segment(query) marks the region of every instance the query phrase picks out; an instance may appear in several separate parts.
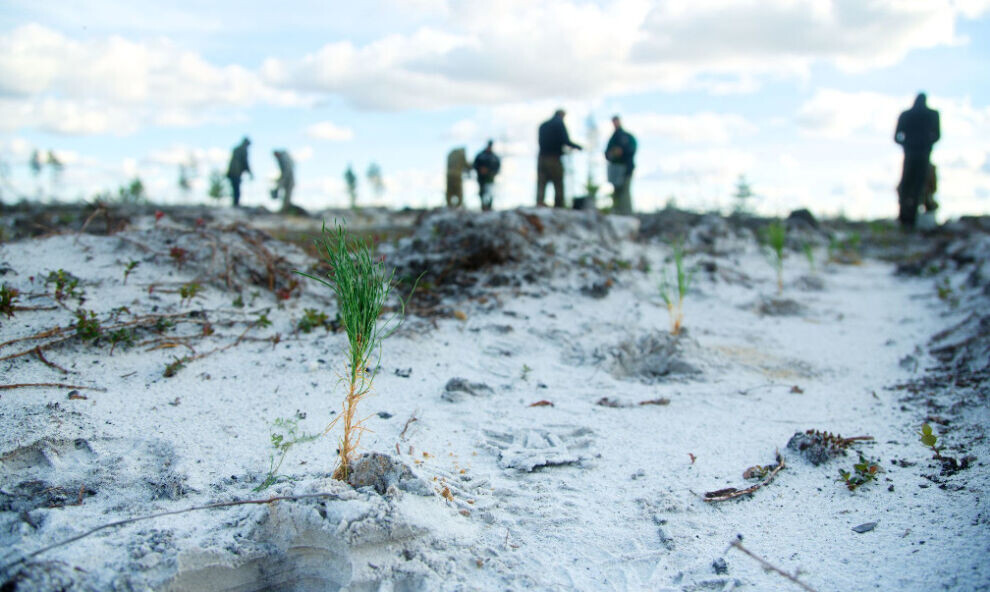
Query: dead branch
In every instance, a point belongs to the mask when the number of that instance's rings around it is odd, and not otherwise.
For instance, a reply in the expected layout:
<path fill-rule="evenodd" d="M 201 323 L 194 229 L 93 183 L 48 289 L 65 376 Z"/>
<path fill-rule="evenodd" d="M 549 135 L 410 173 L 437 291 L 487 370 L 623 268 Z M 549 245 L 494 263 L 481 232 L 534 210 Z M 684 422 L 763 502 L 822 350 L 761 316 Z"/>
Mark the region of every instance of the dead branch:
<path fill-rule="evenodd" d="M 48 366 L 58 370 L 65 374 L 69 374 L 70 372 L 62 367 L 48 360 L 44 355 L 40 347 L 35 348 L 34 352 L 39 359 L 41 361 Z"/>
<path fill-rule="evenodd" d="M 705 493 L 704 498 L 704 502 L 713 502 L 724 501 L 753 493 L 764 486 L 770 483 L 775 477 L 785 466 L 784 459 L 777 450 L 776 455 L 776 465 L 762 481 L 745 489 L 728 488 Z"/>
<path fill-rule="evenodd" d="M 406 422 L 400 434 L 400 439 L 405 440 L 405 436 L 406 432 L 410 425 L 418 420 L 414 412 Z"/>
<path fill-rule="evenodd" d="M 196 511 L 243 505 L 257 505 L 268 504 L 280 501 L 296 501 L 314 498 L 337 498 L 339 494 L 326 492 L 324 493 L 308 494 L 292 496 L 276 496 L 265 499 L 238 500 L 190 507 L 182 509 L 135 517 L 101 525 L 80 534 L 52 544 L 27 554 L 0 567 L 0 571 L 5 571 L 14 566 L 23 563 L 36 556 L 56 548 L 67 545 L 103 530 L 146 520 Z"/>
<path fill-rule="evenodd" d="M 786 572 L 763 559 L 743 546 L 737 538 L 730 545 L 757 561 L 765 570 L 773 571 L 793 582 L 808 592 L 817 592 L 815 589 L 800 581 L 797 577 Z"/>
<path fill-rule="evenodd" d="M 83 389 L 94 390 L 102 392 L 106 392 L 107 389 L 102 387 L 98 387 L 75 385 L 60 383 L 17 383 L 19 384 L 0 385 L 0 390 L 7 390 L 19 388 L 40 387 L 68 388 L 73 389 Z"/>

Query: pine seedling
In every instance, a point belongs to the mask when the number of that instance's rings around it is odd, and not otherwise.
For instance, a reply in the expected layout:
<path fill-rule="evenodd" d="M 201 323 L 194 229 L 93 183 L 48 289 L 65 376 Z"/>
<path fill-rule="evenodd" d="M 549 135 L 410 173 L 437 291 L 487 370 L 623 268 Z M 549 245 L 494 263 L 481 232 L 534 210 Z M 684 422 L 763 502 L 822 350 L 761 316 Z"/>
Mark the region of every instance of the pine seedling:
<path fill-rule="evenodd" d="M 668 269 L 664 269 L 659 287 L 660 293 L 670 316 L 671 324 L 671 334 L 676 336 L 680 332 L 683 320 L 683 302 L 690 286 L 691 274 L 684 266 L 684 251 L 680 243 L 675 242 L 672 247 L 676 282 L 676 289 L 669 277 Z"/>
<path fill-rule="evenodd" d="M 778 294 L 781 294 L 783 290 L 783 263 L 785 255 L 784 249 L 786 242 L 786 226 L 778 220 L 776 220 L 768 225 L 765 230 L 765 236 L 766 244 L 769 249 L 771 262 L 775 268 L 777 279 Z"/>
<path fill-rule="evenodd" d="M 342 411 L 327 427 L 324 434 L 330 431 L 338 421 L 342 422 L 342 434 L 339 440 L 339 463 L 333 475 L 335 479 L 345 480 L 349 477 L 350 466 L 364 430 L 363 419 L 357 418 L 357 406 L 364 396 L 370 393 L 376 370 L 372 370 L 372 357 L 376 350 L 380 351 L 381 343 L 394 329 L 388 329 L 391 319 L 380 325 L 379 318 L 392 287 L 392 274 L 388 273 L 383 260 L 374 260 L 369 244 L 358 240 L 349 240 L 346 231 L 338 224 L 332 231 L 324 225 L 320 245 L 330 269 L 326 279 L 298 272 L 329 287 L 336 296 L 340 319 L 348 339 L 348 356 L 346 373 L 342 380 L 346 382 L 347 391 L 342 404 Z"/>

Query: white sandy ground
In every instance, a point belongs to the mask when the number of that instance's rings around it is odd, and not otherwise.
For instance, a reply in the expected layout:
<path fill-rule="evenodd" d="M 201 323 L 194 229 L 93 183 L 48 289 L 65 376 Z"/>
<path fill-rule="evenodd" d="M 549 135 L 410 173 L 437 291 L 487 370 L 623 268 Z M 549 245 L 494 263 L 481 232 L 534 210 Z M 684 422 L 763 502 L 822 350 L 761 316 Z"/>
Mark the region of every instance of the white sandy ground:
<path fill-rule="evenodd" d="M 808 264 L 797 254 L 786 261 L 784 295 L 807 307 L 799 316 L 760 316 L 755 305 L 776 292 L 773 270 L 754 242 L 740 241 L 733 256 L 717 258 L 720 269 L 751 278 L 749 286 L 698 270 L 685 307 L 684 359 L 702 374 L 653 383 L 609 372 L 608 348 L 668 330 L 668 317 L 655 286 L 670 248 L 622 240 L 609 245 L 622 260 L 646 259 L 652 271 L 624 270 L 602 300 L 581 295 L 578 270 L 546 282 L 498 292 L 497 299 L 446 302 L 466 318 L 411 318 L 384 346 L 373 395 L 361 403 L 368 427 L 361 449 L 389 454 L 409 464 L 435 495 L 395 492 L 386 496 L 331 481 L 336 445 L 334 434 L 292 449 L 280 472 L 289 477 L 261 494 L 251 492 L 269 468 L 271 421 L 300 414 L 305 432 L 321 431 L 340 403 L 344 334 L 293 330 L 307 306 L 334 312 L 328 291 L 307 279 L 301 296 L 278 306 L 270 293 L 244 294 L 247 312 L 270 307 L 271 328 L 252 330 L 253 337 L 283 336 L 279 344 L 251 340 L 191 363 L 171 379 L 161 376 L 166 363 L 188 351 L 117 348 L 72 343 L 46 352 L 47 359 L 73 372 L 67 376 L 29 356 L 0 363 L 1 383 L 60 382 L 103 387 L 71 401 L 62 387 L 0 391 L 0 491 L 35 478 L 64 488 L 71 504 L 81 484 L 92 490 L 80 505 L 0 513 L 0 564 L 99 525 L 130 517 L 221 501 L 331 491 L 337 498 L 194 511 L 111 528 L 34 558 L 36 572 L 50 571 L 48 584 L 25 583 L 16 590 L 41 589 L 61 577 L 77 590 L 266 590 L 626 590 L 799 590 L 797 586 L 728 546 L 740 534 L 745 547 L 818 590 L 990 590 L 990 539 L 986 440 L 974 444 L 977 466 L 953 476 L 944 490 L 921 475 L 938 471 L 916 434 L 925 412 L 898 402 L 903 393 L 889 388 L 922 372 L 931 361 L 923 349 L 930 336 L 959 319 L 936 295 L 932 280 L 895 277 L 890 264 L 830 265 L 819 271 L 824 291 L 799 289 Z M 177 294 L 148 291 L 150 283 L 175 288 L 193 274 L 116 237 L 66 235 L 0 245 L 5 285 L 40 294 L 47 272 L 62 268 L 83 279 L 87 308 L 104 314 L 121 305 L 135 312 L 207 309 L 213 318 L 251 314 L 230 306 L 235 294 L 213 286 L 188 305 Z M 835 481 L 839 468 L 852 469 L 855 453 L 815 468 L 784 447 L 791 435 L 810 428 L 876 439 L 857 448 L 881 463 L 885 473 L 853 493 Z M 750 497 L 719 503 L 703 502 L 704 491 L 745 486 L 744 468 L 771 463 L 778 448 L 788 464 L 774 481 Z M 0 342 L 73 321 L 70 312 L 21 311 L 0 326 Z M 490 386 L 491 393 L 444 400 L 444 385 L 455 376 Z M 238 324 L 194 345 L 198 352 L 232 341 L 245 327 Z M 505 467 L 513 459 L 548 458 L 564 463 L 528 471 Z M 124 236 L 151 243 L 156 231 L 149 220 Z M 123 286 L 123 265 L 130 259 L 142 261 Z M 595 405 L 604 396 L 631 405 L 617 408 Z M 304 255 L 285 245 L 282 250 L 304 267 Z M 851 527 L 876 521 L 876 529 L 859 535 Z M 723 558 L 729 572 L 716 574 L 712 561 Z M 665 406 L 635 404 L 662 397 L 671 401 Z M 617 229 L 629 232 L 635 221 L 619 219 Z M 895 458 L 918 464 L 904 469 Z M 544 399 L 554 406 L 529 407 Z"/>

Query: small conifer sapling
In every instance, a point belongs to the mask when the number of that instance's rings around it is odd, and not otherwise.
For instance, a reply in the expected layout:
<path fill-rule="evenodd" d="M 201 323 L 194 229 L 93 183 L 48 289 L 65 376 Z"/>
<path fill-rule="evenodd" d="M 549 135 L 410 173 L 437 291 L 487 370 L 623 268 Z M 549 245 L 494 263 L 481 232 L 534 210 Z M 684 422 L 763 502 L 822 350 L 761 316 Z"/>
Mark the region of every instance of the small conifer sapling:
<path fill-rule="evenodd" d="M 395 329 L 390 327 L 393 317 L 380 324 L 379 319 L 392 287 L 392 273 L 388 273 L 383 259 L 375 259 L 368 244 L 359 240 L 349 240 L 345 229 L 338 224 L 332 231 L 324 225 L 319 246 L 330 268 L 326 279 L 298 272 L 329 287 L 336 297 L 340 319 L 348 340 L 348 355 L 343 382 L 347 385 L 341 411 L 323 432 L 328 433 L 338 422 L 342 423 L 342 434 L 339 439 L 339 463 L 333 475 L 335 479 L 345 480 L 349 477 L 350 466 L 364 430 L 363 421 L 357 414 L 357 405 L 371 391 L 378 361 L 371 358 L 380 350 L 382 342 Z"/>

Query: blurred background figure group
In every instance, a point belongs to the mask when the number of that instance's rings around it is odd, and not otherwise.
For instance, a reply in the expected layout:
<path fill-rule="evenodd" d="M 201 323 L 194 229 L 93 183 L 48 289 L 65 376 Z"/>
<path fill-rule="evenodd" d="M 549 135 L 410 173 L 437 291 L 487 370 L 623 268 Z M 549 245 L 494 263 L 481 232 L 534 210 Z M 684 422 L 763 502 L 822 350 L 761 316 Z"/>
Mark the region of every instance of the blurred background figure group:
<path fill-rule="evenodd" d="M 486 147 L 476 155 L 473 164 L 479 187 L 479 194 L 482 211 L 491 211 L 493 202 L 493 188 L 495 177 L 499 172 L 501 165 L 499 157 L 494 153 L 492 140 L 488 140 Z"/>
<path fill-rule="evenodd" d="M 564 167 L 561 159 L 566 146 L 580 151 L 582 147 L 571 140 L 564 122 L 565 113 L 564 109 L 557 109 L 552 118 L 542 123 L 538 129 L 538 139 L 539 149 L 537 165 L 537 207 L 545 207 L 545 190 L 548 182 L 553 184 L 554 190 L 554 207 L 559 208 L 565 207 L 564 188 Z"/>
<path fill-rule="evenodd" d="M 631 196 L 631 180 L 635 166 L 634 161 L 637 145 L 635 137 L 623 129 L 619 115 L 614 115 L 612 119 L 614 131 L 605 148 L 605 156 L 607 163 L 607 179 L 614 187 L 612 213 L 626 215 L 631 215 L 633 212 Z"/>
<path fill-rule="evenodd" d="M 904 155 L 902 174 L 897 189 L 899 201 L 899 221 L 903 228 L 912 230 L 916 226 L 919 207 L 924 206 L 926 212 L 933 212 L 938 206 L 934 199 L 934 195 L 937 185 L 935 168 L 929 160 L 933 146 L 940 138 L 940 119 L 938 111 L 929 108 L 926 103 L 926 94 L 919 93 L 910 109 L 901 113 L 898 119 L 894 140 L 903 147 Z"/>

